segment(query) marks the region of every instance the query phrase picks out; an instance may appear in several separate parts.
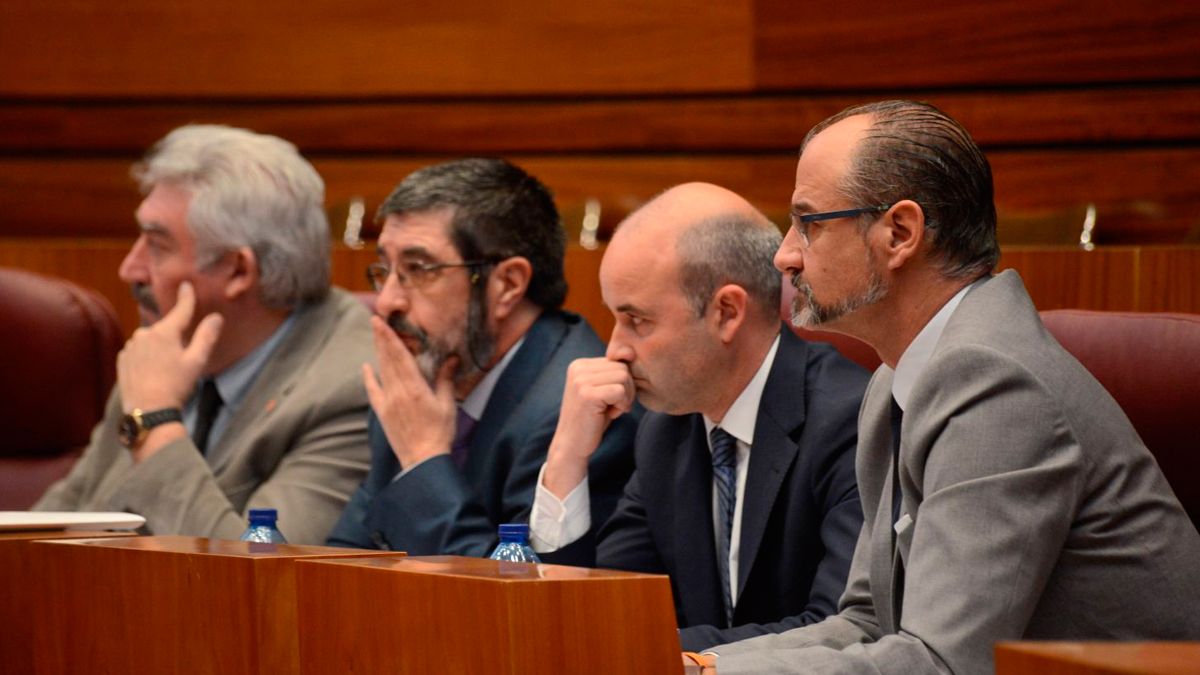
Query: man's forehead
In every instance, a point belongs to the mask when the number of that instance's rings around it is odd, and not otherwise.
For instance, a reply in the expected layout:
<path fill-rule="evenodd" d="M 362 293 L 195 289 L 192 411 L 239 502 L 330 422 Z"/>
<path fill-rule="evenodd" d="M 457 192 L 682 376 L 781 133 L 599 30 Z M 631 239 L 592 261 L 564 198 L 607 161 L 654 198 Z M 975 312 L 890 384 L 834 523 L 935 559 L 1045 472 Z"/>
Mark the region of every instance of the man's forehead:
<path fill-rule="evenodd" d="M 815 135 L 808 143 L 797 162 L 794 193 L 792 199 L 792 211 L 801 212 L 815 210 L 827 205 L 814 203 L 827 198 L 831 191 L 836 191 L 845 173 L 848 169 L 859 142 L 871 125 L 871 118 L 866 115 L 856 115 L 833 124 Z"/>
<path fill-rule="evenodd" d="M 451 236 L 450 214 L 435 211 L 394 214 L 390 214 L 385 218 L 378 241 L 379 252 L 386 251 L 394 255 L 423 255 L 442 254 L 456 249 Z"/>

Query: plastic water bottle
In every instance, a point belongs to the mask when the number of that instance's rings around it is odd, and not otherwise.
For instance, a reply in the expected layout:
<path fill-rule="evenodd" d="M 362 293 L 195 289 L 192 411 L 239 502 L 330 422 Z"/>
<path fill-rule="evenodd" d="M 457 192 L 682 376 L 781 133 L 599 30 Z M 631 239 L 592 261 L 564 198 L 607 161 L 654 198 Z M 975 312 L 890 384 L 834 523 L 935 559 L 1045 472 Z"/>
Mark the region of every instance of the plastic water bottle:
<path fill-rule="evenodd" d="M 499 529 L 500 542 L 489 557 L 494 560 L 517 562 L 531 562 L 536 563 L 541 562 L 529 543 L 529 525 L 521 523 L 500 524 Z"/>
<path fill-rule="evenodd" d="M 249 527 L 240 537 L 241 541 L 261 543 L 286 543 L 286 540 L 276 526 L 277 516 L 277 509 L 250 509 L 249 514 Z"/>

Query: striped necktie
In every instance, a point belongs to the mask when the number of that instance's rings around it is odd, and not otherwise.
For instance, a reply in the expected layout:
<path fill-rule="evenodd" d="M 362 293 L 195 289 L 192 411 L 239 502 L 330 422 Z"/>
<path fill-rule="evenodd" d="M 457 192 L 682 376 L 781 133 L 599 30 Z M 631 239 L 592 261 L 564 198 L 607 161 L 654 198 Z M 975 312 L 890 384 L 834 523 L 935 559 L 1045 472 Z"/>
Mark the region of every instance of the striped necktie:
<path fill-rule="evenodd" d="M 717 492 L 718 538 L 718 569 L 720 573 L 724 599 L 727 625 L 732 625 L 733 605 L 729 564 L 729 557 L 733 520 L 736 503 L 736 439 L 727 432 L 715 426 L 710 433 L 710 442 L 712 450 L 714 484 Z"/>

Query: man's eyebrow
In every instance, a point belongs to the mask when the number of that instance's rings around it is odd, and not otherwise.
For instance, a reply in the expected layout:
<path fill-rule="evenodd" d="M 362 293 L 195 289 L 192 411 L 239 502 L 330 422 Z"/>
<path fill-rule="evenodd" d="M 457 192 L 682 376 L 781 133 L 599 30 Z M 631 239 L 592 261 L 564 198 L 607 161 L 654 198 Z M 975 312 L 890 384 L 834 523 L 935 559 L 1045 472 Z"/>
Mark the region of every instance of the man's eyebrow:
<path fill-rule="evenodd" d="M 140 231 L 148 235 L 156 235 L 171 238 L 170 233 L 165 226 L 155 221 L 149 221 L 151 222 L 139 223 L 138 224 Z"/>
<path fill-rule="evenodd" d="M 428 249 L 422 246 L 410 246 L 399 251 L 399 257 L 406 258 L 415 257 L 434 258 Z M 388 255 L 386 249 L 382 246 L 377 246 L 376 249 L 377 256 L 382 259 L 387 259 Z"/>
<path fill-rule="evenodd" d="M 790 209 L 790 214 L 795 217 L 811 213 L 815 210 L 812 204 L 807 199 L 801 199 L 791 204 Z"/>
<path fill-rule="evenodd" d="M 616 312 L 621 313 L 646 314 L 645 310 L 630 303 L 625 303 L 616 307 Z"/>

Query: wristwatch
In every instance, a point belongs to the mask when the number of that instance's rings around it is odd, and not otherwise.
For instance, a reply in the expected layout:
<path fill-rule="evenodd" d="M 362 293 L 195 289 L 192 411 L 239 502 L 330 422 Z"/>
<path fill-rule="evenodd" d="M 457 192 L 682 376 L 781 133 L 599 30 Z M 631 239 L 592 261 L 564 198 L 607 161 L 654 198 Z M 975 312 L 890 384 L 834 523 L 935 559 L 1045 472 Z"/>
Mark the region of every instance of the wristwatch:
<path fill-rule="evenodd" d="M 182 422 L 182 411 L 178 408 L 168 408 L 145 412 L 136 408 L 124 415 L 119 423 L 117 432 L 120 442 L 129 449 L 135 449 L 141 444 L 150 429 L 168 422 Z"/>

